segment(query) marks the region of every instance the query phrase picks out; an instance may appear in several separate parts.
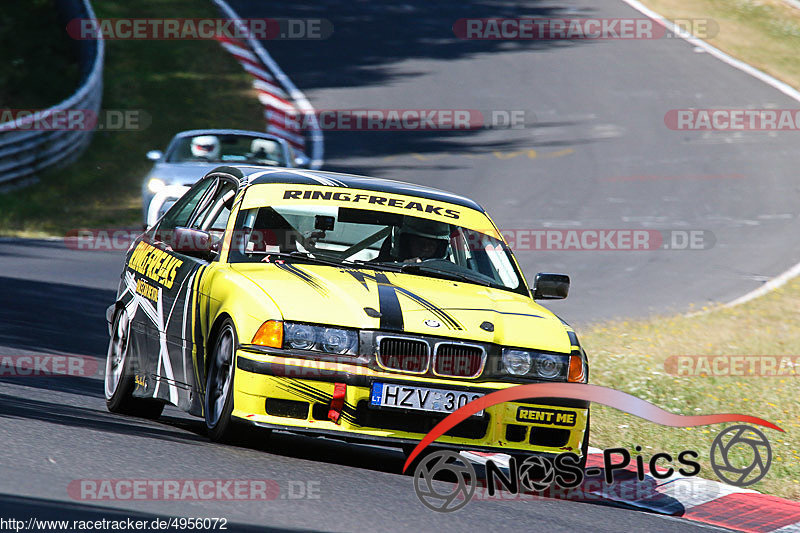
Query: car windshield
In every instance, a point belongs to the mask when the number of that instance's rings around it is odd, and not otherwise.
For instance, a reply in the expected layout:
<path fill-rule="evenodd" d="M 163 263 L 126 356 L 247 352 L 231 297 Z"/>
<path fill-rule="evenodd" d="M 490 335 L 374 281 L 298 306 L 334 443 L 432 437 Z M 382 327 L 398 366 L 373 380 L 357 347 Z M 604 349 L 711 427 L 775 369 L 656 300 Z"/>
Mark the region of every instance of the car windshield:
<path fill-rule="evenodd" d="M 276 205 L 243 209 L 237 218 L 229 256 L 229 262 L 292 261 L 342 264 L 356 268 L 373 268 L 462 281 L 525 293 L 525 288 L 506 243 L 490 235 L 454 224 L 413 216 L 376 210 L 322 205 Z M 487 226 L 492 224 L 484 217 Z"/>
<path fill-rule="evenodd" d="M 167 156 L 167 162 L 173 163 L 192 162 L 211 162 L 250 163 L 274 166 L 288 166 L 282 146 L 277 140 L 249 135 L 231 134 L 210 134 L 178 138 Z"/>

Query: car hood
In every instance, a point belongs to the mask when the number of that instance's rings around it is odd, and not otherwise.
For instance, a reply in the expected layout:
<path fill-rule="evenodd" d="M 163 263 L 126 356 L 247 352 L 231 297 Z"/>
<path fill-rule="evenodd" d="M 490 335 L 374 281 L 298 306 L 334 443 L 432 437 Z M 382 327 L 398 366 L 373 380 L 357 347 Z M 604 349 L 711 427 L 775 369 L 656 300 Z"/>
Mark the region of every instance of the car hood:
<path fill-rule="evenodd" d="M 284 320 L 326 324 L 365 329 L 380 329 L 439 336 L 559 352 L 569 352 L 571 344 L 565 327 L 559 318 L 524 295 L 468 283 L 432 278 L 411 274 L 294 263 L 290 264 L 241 263 L 232 265 L 233 269 L 250 279 L 270 296 L 282 313 Z"/>

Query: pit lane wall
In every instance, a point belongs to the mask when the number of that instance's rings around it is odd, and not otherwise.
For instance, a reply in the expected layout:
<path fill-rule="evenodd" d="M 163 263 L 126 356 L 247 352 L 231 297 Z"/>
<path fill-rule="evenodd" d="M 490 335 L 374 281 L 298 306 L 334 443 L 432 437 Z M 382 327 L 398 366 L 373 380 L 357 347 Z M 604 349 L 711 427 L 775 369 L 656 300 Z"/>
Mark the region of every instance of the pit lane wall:
<path fill-rule="evenodd" d="M 65 100 L 43 111 L 38 111 L 23 122 L 19 119 L 0 124 L 0 188 L 22 185 L 33 182 L 37 174 L 51 167 L 67 165 L 79 157 L 88 146 L 94 131 L 94 127 L 66 128 L 38 128 L 36 124 L 45 124 L 62 119 L 70 110 L 83 115 L 98 115 L 101 106 L 103 86 L 104 41 L 99 38 L 75 42 L 78 48 L 81 77 L 80 86 L 74 94 Z M 55 4 L 59 18 L 65 26 L 71 19 L 94 19 L 95 15 L 89 0 L 56 0 Z"/>

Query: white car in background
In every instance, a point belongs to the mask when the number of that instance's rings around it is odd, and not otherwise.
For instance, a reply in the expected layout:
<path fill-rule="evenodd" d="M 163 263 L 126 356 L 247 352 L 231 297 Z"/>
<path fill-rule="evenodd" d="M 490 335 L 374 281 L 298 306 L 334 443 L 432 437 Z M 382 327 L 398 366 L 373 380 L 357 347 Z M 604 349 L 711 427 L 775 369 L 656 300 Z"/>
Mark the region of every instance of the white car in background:
<path fill-rule="evenodd" d="M 229 129 L 207 129 L 180 132 L 170 142 L 165 152 L 154 150 L 147 153 L 147 157 L 156 163 L 143 182 L 142 191 L 144 227 L 149 228 L 200 178 L 213 169 L 225 163 L 281 167 L 303 167 L 308 165 L 308 160 L 303 154 L 296 154 L 284 139 L 270 134 L 252 131 Z"/>

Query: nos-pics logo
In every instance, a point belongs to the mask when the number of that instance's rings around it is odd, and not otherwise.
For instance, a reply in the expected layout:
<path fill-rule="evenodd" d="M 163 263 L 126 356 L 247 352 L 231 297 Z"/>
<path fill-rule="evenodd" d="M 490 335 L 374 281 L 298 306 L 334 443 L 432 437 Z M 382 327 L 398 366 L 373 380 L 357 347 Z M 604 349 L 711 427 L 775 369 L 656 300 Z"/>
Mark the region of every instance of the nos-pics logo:
<path fill-rule="evenodd" d="M 486 462 L 486 486 L 490 496 L 494 494 L 497 480 L 513 495 L 521 491 L 540 492 L 555 486 L 565 490 L 579 487 L 587 476 L 604 474 L 606 484 L 614 484 L 614 470 L 624 470 L 632 461 L 627 449 L 616 448 L 603 451 L 605 471 L 595 468 L 581 469 L 579 455 L 569 452 L 560 454 L 552 458 L 541 456 L 530 456 L 523 461 L 511 460 L 509 468 L 516 470 L 505 477 L 491 459 Z M 443 449 L 424 456 L 414 470 L 414 489 L 421 502 L 430 509 L 439 512 L 451 512 L 461 509 L 471 501 L 480 482 L 472 464 L 457 453 Z M 761 480 L 768 473 L 772 460 L 772 451 L 768 440 L 762 432 L 752 426 L 736 425 L 725 429 L 718 434 L 711 445 L 710 458 L 713 471 L 723 482 L 740 487 L 749 486 Z M 678 454 L 680 464 L 689 468 L 679 470 L 686 477 L 700 473 L 700 464 L 690 458 L 700 457 L 696 451 L 687 450 Z M 671 476 L 675 471 L 671 466 L 665 474 L 656 472 L 658 459 L 672 461 L 670 454 L 658 453 L 652 456 L 649 464 L 651 476 L 661 479 Z M 643 460 L 637 456 L 637 477 L 641 483 L 645 478 Z M 622 454 L 622 462 L 614 462 L 611 458 L 613 454 Z"/>

